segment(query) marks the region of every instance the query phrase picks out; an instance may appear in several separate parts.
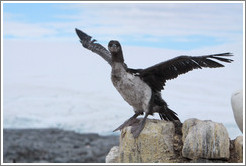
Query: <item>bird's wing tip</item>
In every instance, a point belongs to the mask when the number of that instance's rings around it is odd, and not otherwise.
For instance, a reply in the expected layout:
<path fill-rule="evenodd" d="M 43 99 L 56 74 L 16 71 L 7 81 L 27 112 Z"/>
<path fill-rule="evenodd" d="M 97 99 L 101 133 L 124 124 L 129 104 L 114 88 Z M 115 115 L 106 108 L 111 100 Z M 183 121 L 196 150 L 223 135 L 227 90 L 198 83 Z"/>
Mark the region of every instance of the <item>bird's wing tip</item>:
<path fill-rule="evenodd" d="M 82 41 L 87 40 L 91 40 L 92 37 L 88 35 L 84 32 L 80 30 L 77 28 L 75 28 L 76 33 L 80 39 Z"/>
<path fill-rule="evenodd" d="M 75 28 L 75 30 L 77 34 L 83 32 L 77 28 Z"/>
<path fill-rule="evenodd" d="M 233 56 L 233 53 L 229 52 L 225 53 L 229 56 Z"/>

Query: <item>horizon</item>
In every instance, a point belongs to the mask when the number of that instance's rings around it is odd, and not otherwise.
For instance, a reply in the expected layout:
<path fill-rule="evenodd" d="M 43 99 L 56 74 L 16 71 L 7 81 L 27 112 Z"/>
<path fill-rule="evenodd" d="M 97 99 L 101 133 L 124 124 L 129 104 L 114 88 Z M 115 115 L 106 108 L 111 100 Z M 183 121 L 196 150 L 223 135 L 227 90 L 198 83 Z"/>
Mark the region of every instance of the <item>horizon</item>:
<path fill-rule="evenodd" d="M 132 110 L 113 87 L 110 81 L 110 66 L 98 56 L 82 47 L 75 32 L 75 28 L 80 29 L 97 40 L 101 44 L 105 46 L 110 39 L 118 39 L 123 47 L 125 61 L 129 67 L 138 68 L 144 68 L 180 55 L 188 55 L 195 56 L 226 52 L 232 52 L 234 63 L 226 64 L 224 68 L 195 70 L 176 79 L 168 81 L 162 94 L 164 99 L 174 111 L 178 113 L 182 121 L 191 117 L 202 119 L 209 119 L 226 124 L 230 131 L 237 133 L 241 132 L 236 127 L 230 104 L 230 95 L 236 90 L 244 87 L 244 42 L 243 7 L 242 3 L 152 3 L 145 4 L 137 3 L 124 4 L 112 3 L 99 4 L 91 3 L 9 3 L 3 2 L 2 26 L 3 30 L 2 72 L 4 121 L 2 125 L 9 127 L 54 127 L 71 128 L 77 131 L 92 131 L 108 133 L 116 126 L 132 115 Z M 94 118 L 100 124 L 96 126 L 90 123 L 90 118 Z M 100 118 L 107 119 L 107 122 L 101 122 Z"/>

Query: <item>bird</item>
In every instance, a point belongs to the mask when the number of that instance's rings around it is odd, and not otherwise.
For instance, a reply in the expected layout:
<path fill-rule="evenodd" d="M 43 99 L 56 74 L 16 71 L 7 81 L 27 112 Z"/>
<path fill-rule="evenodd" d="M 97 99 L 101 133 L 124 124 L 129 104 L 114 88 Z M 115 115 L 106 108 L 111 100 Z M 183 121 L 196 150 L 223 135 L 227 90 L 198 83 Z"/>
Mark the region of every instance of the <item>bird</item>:
<path fill-rule="evenodd" d="M 182 55 L 165 61 L 143 69 L 133 69 L 128 67 L 124 60 L 123 51 L 120 42 L 116 40 L 109 41 L 108 46 L 108 50 L 91 37 L 84 32 L 76 28 L 75 29 L 77 34 L 83 47 L 97 54 L 107 61 L 111 67 L 111 80 L 114 86 L 126 102 L 133 107 L 134 113 L 135 114 L 113 131 L 122 130 L 124 127 L 131 126 L 131 132 L 134 138 L 138 138 L 145 125 L 147 117 L 155 113 L 159 113 L 160 118 L 163 120 L 179 123 L 180 121 L 176 112 L 170 109 L 167 104 L 163 99 L 161 95 L 161 92 L 164 88 L 166 81 L 177 78 L 180 75 L 186 73 L 195 69 L 224 67 L 224 65 L 216 61 L 220 61 L 226 63 L 230 63 L 234 60 L 227 58 L 234 55 L 229 52 L 209 55 L 195 56 Z M 137 117 L 144 114 L 144 116 L 140 121 Z"/>
<path fill-rule="evenodd" d="M 241 89 L 239 90 L 238 90 L 232 93 L 231 98 L 231 105 L 233 112 L 234 118 L 237 124 L 237 125 L 242 133 L 243 133 L 243 90 Z"/>

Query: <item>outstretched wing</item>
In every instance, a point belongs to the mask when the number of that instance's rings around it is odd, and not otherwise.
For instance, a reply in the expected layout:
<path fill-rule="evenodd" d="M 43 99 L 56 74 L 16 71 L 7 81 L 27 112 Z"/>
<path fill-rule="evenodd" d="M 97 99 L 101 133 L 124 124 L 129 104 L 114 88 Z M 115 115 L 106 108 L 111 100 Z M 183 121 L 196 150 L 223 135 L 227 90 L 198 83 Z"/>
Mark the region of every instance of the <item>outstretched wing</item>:
<path fill-rule="evenodd" d="M 105 60 L 111 65 L 112 63 L 111 57 L 111 53 L 104 47 L 100 44 L 99 43 L 95 43 L 96 41 L 95 39 L 91 40 L 93 38 L 80 30 L 76 28 L 75 30 L 79 38 L 80 38 L 80 42 L 82 43 L 83 47 L 97 54 L 103 58 Z"/>
<path fill-rule="evenodd" d="M 193 70 L 193 69 L 210 68 L 224 67 L 225 66 L 213 60 L 216 60 L 229 63 L 233 61 L 233 60 L 225 58 L 225 57 L 232 56 L 232 54 L 230 53 L 220 53 L 222 54 L 218 54 L 199 56 L 180 56 L 161 63 L 155 65 L 145 69 L 139 71 L 139 76 L 155 91 L 161 91 L 165 85 L 166 80 L 174 79 L 174 78 L 178 77 L 178 75 L 186 73 Z"/>

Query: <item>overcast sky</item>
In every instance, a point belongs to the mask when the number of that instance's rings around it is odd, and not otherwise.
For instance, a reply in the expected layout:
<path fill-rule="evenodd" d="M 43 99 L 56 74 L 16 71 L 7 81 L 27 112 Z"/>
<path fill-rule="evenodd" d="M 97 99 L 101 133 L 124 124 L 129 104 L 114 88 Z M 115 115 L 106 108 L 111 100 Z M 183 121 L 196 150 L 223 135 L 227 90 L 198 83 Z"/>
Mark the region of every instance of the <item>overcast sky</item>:
<path fill-rule="evenodd" d="M 167 49 L 186 50 L 197 49 L 209 46 L 215 46 L 225 44 L 242 42 L 243 26 L 243 7 L 242 3 L 144 3 L 97 3 L 95 4 L 77 3 L 3 3 L 3 27 L 4 39 L 62 41 L 77 41 L 77 36 L 73 33 L 76 27 L 97 38 L 101 43 L 105 44 L 111 39 L 116 39 L 121 41 L 124 45 L 137 46 L 166 48 Z"/>
<path fill-rule="evenodd" d="M 5 125 L 10 126 L 19 126 L 18 119 L 25 118 L 21 123 L 26 122 L 26 118 L 31 118 L 30 122 L 39 118 L 46 125 L 47 116 L 50 123 L 60 123 L 71 114 L 72 120 L 76 125 L 82 123 L 81 117 L 85 115 L 84 111 L 103 111 L 102 107 L 108 111 L 95 117 L 109 119 L 108 123 L 99 123 L 97 131 L 112 130 L 112 126 L 116 125 L 132 115 L 132 111 L 126 111 L 129 106 L 114 88 L 110 80 L 110 66 L 98 56 L 82 47 L 75 32 L 75 28 L 79 28 L 96 39 L 105 46 L 112 39 L 119 40 L 123 48 L 125 60 L 129 67 L 136 68 L 143 68 L 180 55 L 205 55 L 226 52 L 232 52 L 234 62 L 230 64 L 225 64 L 225 68 L 196 70 L 182 76 L 167 83 L 162 93 L 169 106 L 178 113 L 181 120 L 193 117 L 200 119 L 209 119 L 220 122 L 227 123 L 227 127 L 235 123 L 231 109 L 230 99 L 232 92 L 243 87 L 243 46 L 243 3 L 237 3 L 111 3 L 54 3 L 3 3 L 3 30 L 3 70 Z M 73 115 L 69 108 L 76 108 Z M 59 122 L 59 117 L 64 115 L 63 119 Z M 88 125 L 90 130 L 90 124 L 86 122 L 82 124 Z M 79 119 L 74 122 L 74 117 Z M 98 95 L 103 97 L 97 99 Z M 54 120 L 58 117 L 58 121 Z"/>

